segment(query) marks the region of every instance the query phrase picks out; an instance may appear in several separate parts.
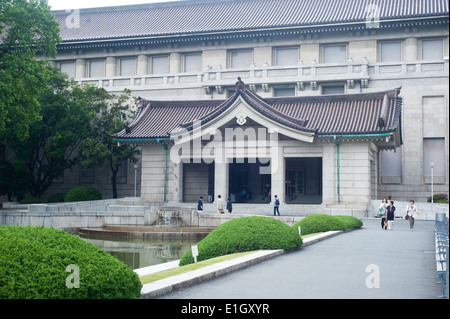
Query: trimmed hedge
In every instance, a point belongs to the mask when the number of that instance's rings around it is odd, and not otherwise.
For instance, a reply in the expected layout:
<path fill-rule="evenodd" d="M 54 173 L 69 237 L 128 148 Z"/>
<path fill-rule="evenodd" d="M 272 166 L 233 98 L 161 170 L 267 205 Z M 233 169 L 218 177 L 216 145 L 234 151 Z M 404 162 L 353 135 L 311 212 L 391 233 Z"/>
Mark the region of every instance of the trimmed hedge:
<path fill-rule="evenodd" d="M 289 250 L 297 247 L 301 245 L 302 241 L 297 231 L 283 222 L 270 217 L 256 216 L 250 216 L 233 219 L 221 225 L 215 229 L 197 244 L 199 253 L 197 257 L 197 261 L 205 260 L 211 258 L 234 253 L 263 249 L 282 249 Z M 191 249 L 184 254 L 180 261 L 180 266 L 186 265 L 194 262 Z"/>
<path fill-rule="evenodd" d="M 65 193 L 57 193 L 50 195 L 47 201 L 49 203 L 55 203 L 64 202 L 64 199 Z"/>
<path fill-rule="evenodd" d="M 0 226 L 0 299 L 110 299 L 121 299 L 140 298 L 140 293 L 142 286 L 136 273 L 116 258 L 92 244 L 66 232 L 40 226 L 36 227 Z M 65 284 L 69 277 L 69 283 L 75 284 L 75 271 L 67 266 L 76 265 L 79 270 L 79 288 L 74 287 L 70 288 Z"/>
<path fill-rule="evenodd" d="M 95 188 L 88 186 L 79 186 L 74 188 L 73 188 L 67 192 L 64 196 L 64 201 L 67 202 L 75 202 L 84 201 L 101 200 L 102 196 L 100 192 Z"/>
<path fill-rule="evenodd" d="M 292 226 L 293 228 L 298 229 L 299 225 L 301 228 L 301 232 L 302 236 L 314 233 L 339 230 L 344 230 L 352 228 L 358 228 L 364 226 L 361 220 L 355 217 L 349 216 L 336 216 L 321 214 L 314 214 L 306 217 Z"/>
<path fill-rule="evenodd" d="M 42 200 L 40 198 L 36 197 L 29 197 L 22 199 L 20 202 L 20 204 L 38 204 L 42 203 Z"/>

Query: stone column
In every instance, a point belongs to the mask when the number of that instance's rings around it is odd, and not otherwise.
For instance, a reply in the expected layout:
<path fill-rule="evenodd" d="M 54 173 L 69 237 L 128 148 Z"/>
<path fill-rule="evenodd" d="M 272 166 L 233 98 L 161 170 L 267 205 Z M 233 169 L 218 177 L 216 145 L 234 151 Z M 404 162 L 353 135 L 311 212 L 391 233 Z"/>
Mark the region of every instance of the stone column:
<path fill-rule="evenodd" d="M 337 203 L 337 193 L 336 170 L 336 147 L 334 143 L 324 143 L 323 149 L 322 164 L 322 204 L 332 204 Z"/>
<path fill-rule="evenodd" d="M 177 53 L 172 53 L 171 52 L 169 60 L 170 58 L 169 66 L 170 64 L 170 70 L 169 70 L 171 74 L 178 73 L 182 72 L 181 71 L 181 65 L 182 65 L 181 61 L 182 57 L 181 54 Z"/>
<path fill-rule="evenodd" d="M 77 79 L 80 78 L 86 78 L 87 71 L 86 68 L 86 60 L 84 59 L 76 59 L 75 66 L 75 72 L 76 72 L 75 76 Z"/>
<path fill-rule="evenodd" d="M 214 194 L 214 201 L 215 203 L 219 194 L 225 203 L 229 194 L 228 195 L 229 185 L 229 163 L 221 158 L 216 157 L 215 161 Z"/>
<path fill-rule="evenodd" d="M 116 58 L 114 57 L 108 57 L 106 58 L 106 62 L 105 73 L 106 77 L 111 77 L 116 76 L 116 69 L 117 67 L 116 62 Z"/>
<path fill-rule="evenodd" d="M 405 44 L 404 49 L 404 60 L 407 61 L 414 61 L 418 60 L 418 42 L 417 38 L 406 38 L 404 44 Z"/>
<path fill-rule="evenodd" d="M 148 59 L 147 55 L 139 55 L 137 59 L 137 75 L 144 75 L 148 74 Z"/>
<path fill-rule="evenodd" d="M 271 170 L 271 200 L 273 201 L 275 194 L 279 199 L 281 204 L 285 204 L 285 160 L 283 151 L 284 151 L 283 147 L 279 145 L 274 145 L 276 146 L 271 146 L 271 164 L 270 162 Z"/>

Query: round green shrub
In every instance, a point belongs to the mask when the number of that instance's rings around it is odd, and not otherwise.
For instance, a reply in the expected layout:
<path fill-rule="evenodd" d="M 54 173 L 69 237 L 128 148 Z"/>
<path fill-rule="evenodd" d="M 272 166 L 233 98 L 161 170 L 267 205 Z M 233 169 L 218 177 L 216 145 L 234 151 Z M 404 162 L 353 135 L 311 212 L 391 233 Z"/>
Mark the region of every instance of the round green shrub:
<path fill-rule="evenodd" d="M 130 268 L 116 258 L 92 244 L 85 241 L 74 235 L 69 234 L 61 230 L 39 226 L 35 227 L 7 226 L 0 226 L 0 299 L 121 299 L 140 298 L 140 293 L 142 286 L 136 273 Z M 73 285 L 79 282 L 79 287 Z M 73 266 L 78 267 L 78 272 Z M 75 278 L 79 274 L 78 280 Z"/>
<path fill-rule="evenodd" d="M 64 202 L 64 199 L 65 193 L 56 193 L 51 195 L 50 195 L 47 201 L 49 202 L 47 203 L 55 203 Z"/>
<path fill-rule="evenodd" d="M 22 199 L 20 202 L 20 204 L 37 204 L 42 203 L 41 199 L 36 197 L 29 197 Z"/>
<path fill-rule="evenodd" d="M 199 261 L 204 260 L 219 256 L 241 252 L 263 249 L 282 249 L 289 250 L 297 247 L 301 245 L 302 241 L 297 231 L 286 224 L 276 219 L 270 217 L 256 216 L 250 216 L 233 219 L 221 225 L 215 229 L 197 244 L 199 254 L 196 259 Z M 186 265 L 194 262 L 191 249 L 184 254 L 180 261 L 180 266 Z"/>
<path fill-rule="evenodd" d="M 95 188 L 88 186 L 79 186 L 74 188 L 73 188 L 66 193 L 64 197 L 64 201 L 67 202 L 92 201 L 90 200 L 101 200 L 102 196 L 100 192 Z"/>
<path fill-rule="evenodd" d="M 357 228 L 362 226 L 362 221 L 355 217 L 349 216 L 336 216 L 321 214 L 314 214 L 306 217 L 301 220 L 292 226 L 293 228 L 298 229 L 298 225 L 301 227 L 301 232 L 302 236 L 314 233 L 330 231 L 343 230 L 353 228 Z"/>

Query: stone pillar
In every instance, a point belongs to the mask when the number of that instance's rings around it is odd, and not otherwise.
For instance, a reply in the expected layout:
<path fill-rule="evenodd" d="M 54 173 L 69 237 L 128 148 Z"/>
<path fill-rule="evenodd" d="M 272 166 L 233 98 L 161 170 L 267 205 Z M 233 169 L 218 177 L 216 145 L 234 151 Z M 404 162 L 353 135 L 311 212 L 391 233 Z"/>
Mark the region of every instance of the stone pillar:
<path fill-rule="evenodd" d="M 172 53 L 171 52 L 169 60 L 170 58 L 169 66 L 170 64 L 170 70 L 169 70 L 171 74 L 178 73 L 180 73 L 182 64 L 181 61 L 182 57 L 181 54 L 177 53 Z"/>
<path fill-rule="evenodd" d="M 324 143 L 323 149 L 322 164 L 322 204 L 332 204 L 337 203 L 337 190 L 336 175 L 336 147 L 334 143 Z"/>
<path fill-rule="evenodd" d="M 108 57 L 106 58 L 106 62 L 105 73 L 106 77 L 111 77 L 116 76 L 116 69 L 117 67 L 116 62 L 116 58 L 114 57 Z"/>
<path fill-rule="evenodd" d="M 84 59 L 76 59 L 75 66 L 75 78 L 86 78 L 87 71 L 86 68 L 86 60 Z"/>
<path fill-rule="evenodd" d="M 219 194 L 225 203 L 229 194 L 228 195 L 229 185 L 229 163 L 221 158 L 216 157 L 215 161 L 214 194 L 214 201 L 215 203 Z"/>
<path fill-rule="evenodd" d="M 274 145 L 276 146 L 271 146 L 271 164 L 270 162 L 271 170 L 271 200 L 273 201 L 275 194 L 279 199 L 281 204 L 285 204 L 285 160 L 283 151 L 283 147 L 279 145 Z"/>
<path fill-rule="evenodd" d="M 144 75 L 148 74 L 148 59 L 147 55 L 139 55 L 137 59 L 137 75 Z"/>
<path fill-rule="evenodd" d="M 417 38 L 406 38 L 404 44 L 404 60 L 407 61 L 414 61 L 418 60 L 418 42 Z"/>

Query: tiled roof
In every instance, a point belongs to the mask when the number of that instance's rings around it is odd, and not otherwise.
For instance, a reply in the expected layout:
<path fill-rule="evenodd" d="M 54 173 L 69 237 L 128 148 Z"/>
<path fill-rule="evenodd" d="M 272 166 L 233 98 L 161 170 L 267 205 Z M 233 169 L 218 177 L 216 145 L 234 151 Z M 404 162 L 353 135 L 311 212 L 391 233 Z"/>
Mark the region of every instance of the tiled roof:
<path fill-rule="evenodd" d="M 394 19 L 402 19 L 439 16 L 448 16 L 448 0 L 376 0 L 372 1 L 362 0 L 198 0 L 196 1 L 181 1 L 152 4 L 111 7 L 106 8 L 82 9 L 76 18 L 74 12 L 60 11 L 54 11 L 55 16 L 60 23 L 63 42 L 69 42 L 99 39 L 113 39 L 197 34 L 202 33 L 247 30 L 259 30 L 288 27 L 295 27 L 344 24 L 356 22 L 363 23 L 368 19 L 368 15 L 375 12 L 381 22 Z"/>
<path fill-rule="evenodd" d="M 314 133 L 316 136 L 323 135 L 372 134 L 399 132 L 401 138 L 401 118 L 402 98 L 398 96 L 400 89 L 373 93 L 300 97 L 262 98 L 247 89 L 238 89 L 235 94 L 225 101 L 212 100 L 200 101 L 150 101 L 142 100 L 140 109 L 133 123 L 126 129 L 115 135 L 116 139 L 135 140 L 163 138 L 170 138 L 170 133 L 177 131 L 181 127 L 188 130 L 192 129 L 194 121 L 201 121 L 202 125 L 206 124 L 225 112 L 239 96 L 251 107 L 264 116 L 286 126 L 302 132 Z"/>

